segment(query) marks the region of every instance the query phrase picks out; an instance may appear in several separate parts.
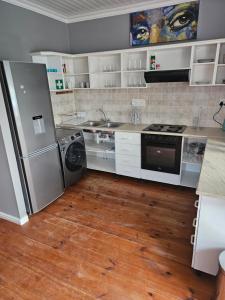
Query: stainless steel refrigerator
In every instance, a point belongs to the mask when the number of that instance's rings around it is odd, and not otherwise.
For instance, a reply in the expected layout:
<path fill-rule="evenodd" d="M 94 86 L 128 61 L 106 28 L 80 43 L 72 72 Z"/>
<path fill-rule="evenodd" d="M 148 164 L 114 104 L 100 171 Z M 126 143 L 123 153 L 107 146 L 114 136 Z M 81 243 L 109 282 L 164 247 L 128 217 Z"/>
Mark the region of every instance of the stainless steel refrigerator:
<path fill-rule="evenodd" d="M 0 67 L 0 76 L 8 120 L 10 124 L 11 132 L 17 156 L 17 161 L 20 174 L 22 181 L 22 186 L 28 214 L 36 213 L 63 194 L 64 190 L 58 147 L 56 140 L 54 122 L 46 69 L 45 65 L 30 63 L 2 61 Z"/>

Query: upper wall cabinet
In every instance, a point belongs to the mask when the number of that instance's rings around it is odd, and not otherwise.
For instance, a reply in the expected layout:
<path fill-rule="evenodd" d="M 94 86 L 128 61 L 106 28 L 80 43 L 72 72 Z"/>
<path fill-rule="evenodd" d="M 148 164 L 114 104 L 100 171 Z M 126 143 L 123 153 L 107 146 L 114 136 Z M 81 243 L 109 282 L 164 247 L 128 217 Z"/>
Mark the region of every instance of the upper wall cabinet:
<path fill-rule="evenodd" d="M 127 88 L 146 87 L 146 84 L 144 78 L 144 73 L 147 69 L 147 50 L 137 50 L 135 51 L 123 52 L 122 55 L 122 87 Z"/>
<path fill-rule="evenodd" d="M 46 64 L 48 75 L 50 90 L 54 92 L 61 90 L 88 89 L 141 88 L 147 88 L 144 77 L 144 71 L 156 72 L 166 70 L 177 70 L 186 69 L 190 70 L 190 80 L 189 82 L 191 86 L 200 86 L 225 85 L 225 39 L 216 40 L 182 43 L 129 49 L 125 50 L 100 52 L 84 54 L 73 55 L 51 52 L 41 52 L 32 54 L 34 62 Z"/>
<path fill-rule="evenodd" d="M 216 43 L 212 43 L 214 44 L 205 44 L 197 45 L 193 46 L 192 51 L 193 56 L 192 59 L 191 85 L 201 85 L 205 86 L 214 84 L 214 81 L 215 67 L 218 60 L 217 57 L 218 48 Z"/>
<path fill-rule="evenodd" d="M 90 83 L 91 88 L 120 88 L 121 86 L 121 53 L 114 53 L 110 54 L 102 54 L 90 55 L 89 57 L 89 61 Z"/>
<path fill-rule="evenodd" d="M 89 71 L 88 62 L 88 58 L 89 57 L 86 56 L 82 57 L 76 57 L 78 58 L 70 57 L 62 57 L 63 65 L 62 65 L 65 84 L 65 88 L 67 89 L 82 88 L 89 88 L 90 86 Z"/>
<path fill-rule="evenodd" d="M 49 87 L 51 91 L 57 90 L 61 90 L 65 88 L 65 84 L 63 75 L 62 64 L 62 57 L 57 55 L 45 56 L 41 55 L 39 56 L 33 56 L 33 62 L 38 63 L 42 63 L 46 65 L 47 73 L 48 75 Z"/>
<path fill-rule="evenodd" d="M 168 70 L 189 69 L 190 69 L 191 53 L 192 47 L 190 46 L 186 46 L 188 47 L 179 47 L 167 49 L 163 48 L 164 49 L 156 49 L 158 50 L 149 49 L 148 54 L 149 59 L 148 70 L 153 71 Z M 155 65 L 151 66 L 154 62 L 155 59 Z"/>

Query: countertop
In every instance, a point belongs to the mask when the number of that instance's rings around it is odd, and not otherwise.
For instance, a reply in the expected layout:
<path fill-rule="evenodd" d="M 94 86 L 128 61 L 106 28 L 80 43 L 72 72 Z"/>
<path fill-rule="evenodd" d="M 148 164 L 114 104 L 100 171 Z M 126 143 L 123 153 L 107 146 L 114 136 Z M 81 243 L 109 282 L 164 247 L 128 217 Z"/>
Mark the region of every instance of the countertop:
<path fill-rule="evenodd" d="M 205 152 L 201 171 L 198 186 L 196 192 L 198 195 L 202 195 L 221 198 L 225 198 L 225 133 L 221 128 L 204 127 L 196 129 L 192 127 L 187 127 L 184 132 L 180 134 L 174 133 L 148 132 L 142 130 L 150 124 L 140 124 L 136 125 L 128 123 L 125 123 L 120 126 L 116 128 L 110 128 L 89 127 L 77 125 L 66 124 L 63 126 L 73 128 L 78 127 L 83 129 L 111 131 L 118 132 L 132 132 L 143 133 L 156 134 L 173 135 L 177 135 L 187 137 L 198 137 L 207 138 L 207 143 Z"/>
<path fill-rule="evenodd" d="M 202 165 L 199 181 L 196 193 L 200 195 L 208 196 L 225 199 L 225 139 L 209 138 L 207 142 L 206 148 Z"/>

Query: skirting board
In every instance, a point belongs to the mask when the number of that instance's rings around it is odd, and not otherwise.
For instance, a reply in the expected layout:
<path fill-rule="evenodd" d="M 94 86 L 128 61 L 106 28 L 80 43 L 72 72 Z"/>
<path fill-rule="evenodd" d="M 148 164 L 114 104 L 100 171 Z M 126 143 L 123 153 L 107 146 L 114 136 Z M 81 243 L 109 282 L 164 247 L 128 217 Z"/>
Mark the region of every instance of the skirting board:
<path fill-rule="evenodd" d="M 141 170 L 141 178 L 143 179 L 155 181 L 165 183 L 177 185 L 180 185 L 181 175 L 172 174 L 168 173 L 161 172 L 148 170 L 142 169 Z"/>
<path fill-rule="evenodd" d="M 29 219 L 27 215 L 21 218 L 19 218 L 6 214 L 7 213 L 0 212 L 0 218 L 1 218 L 8 221 L 21 225 L 23 225 L 29 221 Z"/>

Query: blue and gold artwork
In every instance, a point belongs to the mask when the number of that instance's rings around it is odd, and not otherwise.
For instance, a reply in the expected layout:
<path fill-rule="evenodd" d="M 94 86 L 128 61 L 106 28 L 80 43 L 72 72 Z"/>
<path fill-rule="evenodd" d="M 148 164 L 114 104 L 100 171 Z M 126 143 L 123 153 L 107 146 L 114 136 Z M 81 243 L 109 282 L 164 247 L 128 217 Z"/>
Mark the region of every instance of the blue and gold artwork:
<path fill-rule="evenodd" d="M 199 1 L 193 1 L 191 2 L 183 3 L 175 5 L 137 12 L 130 14 L 130 42 L 132 46 L 139 46 L 148 45 L 156 43 L 161 43 L 173 41 L 178 41 L 196 39 L 197 35 L 197 30 L 199 10 Z"/>

